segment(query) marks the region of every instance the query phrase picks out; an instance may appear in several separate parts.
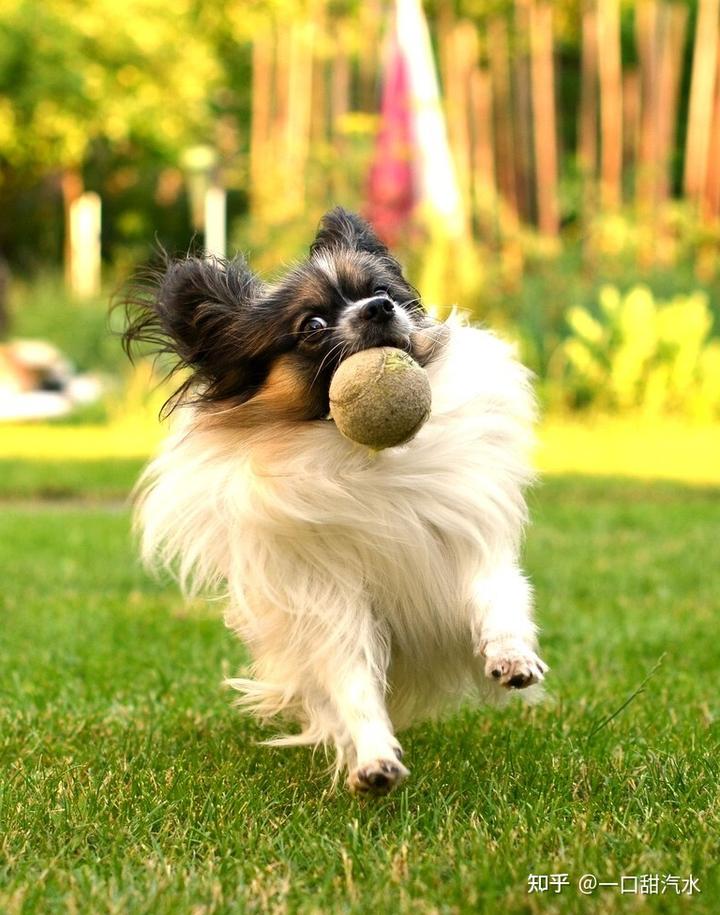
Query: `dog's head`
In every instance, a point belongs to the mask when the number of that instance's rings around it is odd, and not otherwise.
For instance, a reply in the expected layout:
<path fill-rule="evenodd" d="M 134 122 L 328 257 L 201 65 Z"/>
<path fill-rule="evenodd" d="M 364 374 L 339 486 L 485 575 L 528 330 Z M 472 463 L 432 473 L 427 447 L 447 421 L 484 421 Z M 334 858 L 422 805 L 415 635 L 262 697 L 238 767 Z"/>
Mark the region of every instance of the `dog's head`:
<path fill-rule="evenodd" d="M 328 414 L 328 393 L 331 376 L 341 361 L 358 350 L 385 345 L 405 349 L 422 365 L 429 361 L 438 341 L 437 325 L 426 315 L 416 290 L 405 280 L 402 269 L 365 221 L 339 207 L 325 214 L 307 259 L 276 283 L 264 284 L 240 257 L 228 262 L 212 258 L 188 257 L 168 263 L 152 283 L 137 286 L 128 299 L 129 322 L 123 339 L 128 353 L 136 341 L 150 342 L 159 351 L 173 353 L 190 374 L 180 390 L 180 397 L 207 404 L 222 405 L 223 410 L 242 408 L 239 414 L 260 422 L 265 418 L 318 419 Z"/>

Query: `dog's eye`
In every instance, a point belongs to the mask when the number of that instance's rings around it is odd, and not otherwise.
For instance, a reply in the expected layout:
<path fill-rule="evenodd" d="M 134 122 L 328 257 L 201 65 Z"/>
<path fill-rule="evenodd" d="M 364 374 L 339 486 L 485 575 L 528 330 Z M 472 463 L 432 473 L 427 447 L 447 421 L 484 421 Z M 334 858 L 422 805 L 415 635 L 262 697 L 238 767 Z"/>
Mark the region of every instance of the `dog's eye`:
<path fill-rule="evenodd" d="M 385 287 L 378 287 L 373 290 L 373 296 L 388 295 L 389 290 Z"/>
<path fill-rule="evenodd" d="M 312 334 L 323 330 L 328 327 L 328 322 L 323 318 L 319 316 L 312 316 L 305 319 L 300 326 L 300 332 L 304 334 Z"/>

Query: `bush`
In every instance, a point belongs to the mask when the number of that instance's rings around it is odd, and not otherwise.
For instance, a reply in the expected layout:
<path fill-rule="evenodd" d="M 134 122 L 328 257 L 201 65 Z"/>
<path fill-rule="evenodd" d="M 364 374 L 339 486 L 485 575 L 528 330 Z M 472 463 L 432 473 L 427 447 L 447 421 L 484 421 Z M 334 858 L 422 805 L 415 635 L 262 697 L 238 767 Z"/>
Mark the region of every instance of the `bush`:
<path fill-rule="evenodd" d="M 551 404 L 572 407 L 591 407 L 612 412 L 638 411 L 652 415 L 674 413 L 706 419 L 720 414 L 720 338 L 711 337 L 713 319 L 707 295 L 699 291 L 665 301 L 656 299 L 646 286 L 636 284 L 624 297 L 614 285 L 601 288 L 597 316 L 579 305 L 570 309 L 567 318 L 570 334 L 559 346 L 550 369 L 549 396 Z"/>

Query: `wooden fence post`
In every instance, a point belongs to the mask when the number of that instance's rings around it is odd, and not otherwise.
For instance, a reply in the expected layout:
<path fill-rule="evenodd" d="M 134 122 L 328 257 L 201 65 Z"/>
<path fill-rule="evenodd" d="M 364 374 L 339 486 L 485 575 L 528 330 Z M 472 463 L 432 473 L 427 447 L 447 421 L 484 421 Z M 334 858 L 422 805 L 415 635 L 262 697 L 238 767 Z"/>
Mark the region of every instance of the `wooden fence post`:
<path fill-rule="evenodd" d="M 712 127 L 709 148 L 708 171 L 704 200 L 704 215 L 709 221 L 716 222 L 720 219 L 720 54 L 717 60 Z"/>
<path fill-rule="evenodd" d="M 615 209 L 620 205 L 622 198 L 621 184 L 622 176 L 622 98 L 619 0 L 598 0 L 597 14 L 598 52 L 600 95 L 601 151 L 601 199 L 605 209 Z"/>
<path fill-rule="evenodd" d="M 657 177 L 656 199 L 661 202 L 665 201 L 671 194 L 671 180 L 670 169 L 676 139 L 678 107 L 687 29 L 688 10 L 685 5 L 679 3 L 665 4 L 661 7 L 661 18 L 660 39 L 661 43 L 658 79 L 658 133 L 658 142 L 657 153 L 659 165 Z"/>
<path fill-rule="evenodd" d="M 720 8 L 720 0 L 699 0 L 695 35 L 685 158 L 684 179 L 684 191 L 694 202 L 699 203 L 706 187 L 710 146 L 711 124 L 718 49 L 718 12 Z"/>
<path fill-rule="evenodd" d="M 597 21 L 594 3 L 585 3 L 582 13 L 581 65 L 581 82 L 578 148 L 578 163 L 582 181 L 581 219 L 587 232 L 588 217 L 595 209 L 596 199 L 598 156 L 598 96 Z"/>
<path fill-rule="evenodd" d="M 557 185 L 557 144 L 554 89 L 552 11 L 551 3 L 541 0 L 530 5 L 530 17 L 533 125 L 535 152 L 536 182 L 539 228 L 542 233 L 549 236 L 557 236 L 559 228 Z"/>
<path fill-rule="evenodd" d="M 498 240 L 497 208 L 498 204 L 493 144 L 492 94 L 490 76 L 486 69 L 476 67 L 471 76 L 470 89 L 471 106 L 473 198 L 478 230 L 481 234 L 495 242 Z"/>
<path fill-rule="evenodd" d="M 518 206 L 516 180 L 514 167 L 515 155 L 512 122 L 512 107 L 507 26 L 502 18 L 495 18 L 488 24 L 487 42 L 492 88 L 494 112 L 494 129 L 496 144 L 496 156 L 498 185 L 506 205 L 502 210 L 511 220 L 514 225 L 517 221 Z"/>

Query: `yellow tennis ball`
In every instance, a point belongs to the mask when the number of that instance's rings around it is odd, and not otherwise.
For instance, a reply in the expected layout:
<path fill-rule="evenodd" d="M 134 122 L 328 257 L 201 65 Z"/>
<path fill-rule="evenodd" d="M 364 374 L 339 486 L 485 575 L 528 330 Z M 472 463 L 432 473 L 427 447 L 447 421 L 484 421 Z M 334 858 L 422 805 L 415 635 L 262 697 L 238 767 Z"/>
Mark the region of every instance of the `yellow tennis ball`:
<path fill-rule="evenodd" d="M 390 347 L 380 347 L 360 351 L 341 362 L 332 379 L 329 392 L 330 412 L 340 432 L 349 439 L 377 450 L 404 444 L 414 436 L 429 417 L 431 406 L 431 390 L 427 373 L 404 351 Z"/>

